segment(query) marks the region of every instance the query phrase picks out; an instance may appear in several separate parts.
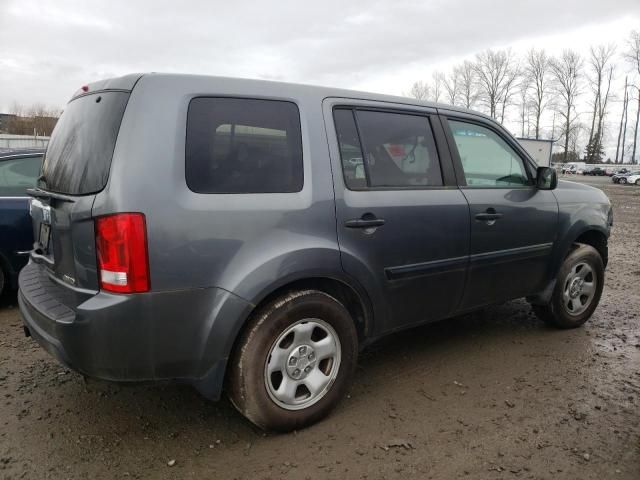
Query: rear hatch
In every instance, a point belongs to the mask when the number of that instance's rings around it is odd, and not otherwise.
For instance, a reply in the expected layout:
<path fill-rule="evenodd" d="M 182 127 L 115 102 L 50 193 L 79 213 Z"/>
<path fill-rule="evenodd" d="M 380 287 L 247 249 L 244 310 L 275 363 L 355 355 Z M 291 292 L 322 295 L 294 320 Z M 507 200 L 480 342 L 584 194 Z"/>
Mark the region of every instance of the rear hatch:
<path fill-rule="evenodd" d="M 31 204 L 35 243 L 31 259 L 58 281 L 76 289 L 79 294 L 98 290 L 98 282 L 94 224 L 92 216 L 92 207 L 96 194 L 106 187 L 117 136 L 130 93 L 126 90 L 99 90 L 95 92 L 82 93 L 71 100 L 65 109 L 54 130 L 44 158 L 42 173 L 36 189 L 30 192 L 34 198 Z"/>

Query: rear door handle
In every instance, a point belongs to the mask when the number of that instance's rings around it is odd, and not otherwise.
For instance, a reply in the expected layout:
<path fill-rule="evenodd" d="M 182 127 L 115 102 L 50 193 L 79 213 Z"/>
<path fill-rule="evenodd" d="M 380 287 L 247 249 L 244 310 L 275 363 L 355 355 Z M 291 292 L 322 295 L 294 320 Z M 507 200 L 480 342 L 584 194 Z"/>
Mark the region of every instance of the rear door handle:
<path fill-rule="evenodd" d="M 499 219 L 503 217 L 503 213 L 480 213 L 475 215 L 475 219 L 477 220 L 484 221 L 489 221 L 493 220 L 494 221 Z"/>
<path fill-rule="evenodd" d="M 380 218 L 372 217 L 365 215 L 359 219 L 353 219 L 345 221 L 345 226 L 348 228 L 360 228 L 364 229 L 369 228 L 374 228 L 382 226 L 385 224 L 385 220 Z"/>

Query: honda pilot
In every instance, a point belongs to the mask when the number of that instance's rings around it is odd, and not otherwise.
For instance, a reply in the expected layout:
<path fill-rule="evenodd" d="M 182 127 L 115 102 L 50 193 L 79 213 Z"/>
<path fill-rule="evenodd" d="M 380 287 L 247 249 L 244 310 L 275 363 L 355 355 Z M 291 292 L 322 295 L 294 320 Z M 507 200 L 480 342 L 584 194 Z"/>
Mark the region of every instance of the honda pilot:
<path fill-rule="evenodd" d="M 126 75 L 84 86 L 70 100 L 51 137 L 37 187 L 30 190 L 35 243 L 19 279 L 19 302 L 26 332 L 59 361 L 86 376 L 120 382 L 175 381 L 192 385 L 209 399 L 218 399 L 224 390 L 241 413 L 263 429 L 286 431 L 300 428 L 322 419 L 345 393 L 354 374 L 359 350 L 387 334 L 525 296 L 540 319 L 558 328 L 574 328 L 590 319 L 602 293 L 612 215 L 610 202 L 599 189 L 557 179 L 553 168 L 538 167 L 513 136 L 491 118 L 468 110 L 404 98 L 274 82 L 171 74 Z"/>

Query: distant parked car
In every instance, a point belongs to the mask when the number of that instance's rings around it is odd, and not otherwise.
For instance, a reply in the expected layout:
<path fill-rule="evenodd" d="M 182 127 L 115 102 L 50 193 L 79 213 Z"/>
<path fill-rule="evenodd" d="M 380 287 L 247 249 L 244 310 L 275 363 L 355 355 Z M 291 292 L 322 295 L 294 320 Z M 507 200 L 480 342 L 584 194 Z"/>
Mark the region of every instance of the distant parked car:
<path fill-rule="evenodd" d="M 624 184 L 628 183 L 628 179 L 630 176 L 639 175 L 640 171 L 633 172 L 627 171 L 626 173 L 614 175 L 612 178 L 613 182 L 616 183 Z"/>
<path fill-rule="evenodd" d="M 580 174 L 587 169 L 587 164 L 584 162 L 570 162 L 565 164 L 562 168 L 562 174 Z"/>
<path fill-rule="evenodd" d="M 635 172 L 629 176 L 625 178 L 626 182 L 626 183 L 633 184 L 640 186 L 640 172 Z"/>
<path fill-rule="evenodd" d="M 607 172 L 603 169 L 599 167 L 595 167 L 591 169 L 584 172 L 584 175 L 599 176 L 605 176 Z"/>
<path fill-rule="evenodd" d="M 17 289 L 18 272 L 28 261 L 29 256 L 18 252 L 28 252 L 32 247 L 33 237 L 31 220 L 29 214 L 30 197 L 26 195 L 26 189 L 35 186 L 41 167 L 43 154 L 43 150 L 5 150 L 0 153 L 0 293 L 7 288 Z"/>

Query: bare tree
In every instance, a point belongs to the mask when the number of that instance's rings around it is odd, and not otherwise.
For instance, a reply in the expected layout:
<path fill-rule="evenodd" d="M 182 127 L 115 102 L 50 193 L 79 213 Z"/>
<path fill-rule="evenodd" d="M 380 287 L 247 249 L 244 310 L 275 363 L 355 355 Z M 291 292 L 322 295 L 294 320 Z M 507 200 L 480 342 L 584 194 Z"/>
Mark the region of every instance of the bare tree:
<path fill-rule="evenodd" d="M 624 123 L 623 130 L 622 147 L 620 161 L 621 164 L 624 163 L 625 148 L 626 142 L 627 127 L 628 117 L 628 110 L 629 112 L 628 104 L 630 100 L 630 90 L 627 94 L 627 106 L 624 113 Z"/>
<path fill-rule="evenodd" d="M 623 135 L 623 124 L 626 131 L 626 120 L 629 100 L 628 95 L 628 77 L 625 77 L 625 85 L 623 99 L 623 108 L 620 120 L 620 124 L 617 142 L 616 152 L 615 159 L 615 164 L 619 163 L 619 159 L 620 151 L 622 154 L 622 158 L 624 157 L 625 139 Z M 621 144 L 621 136 L 622 138 L 622 150 L 620 150 Z"/>
<path fill-rule="evenodd" d="M 504 123 L 505 118 L 506 108 L 512 104 L 512 98 L 516 92 L 516 87 L 518 84 L 518 80 L 520 77 L 520 67 L 516 62 L 509 70 L 508 76 L 505 82 L 502 97 L 500 102 L 501 104 L 500 123 Z"/>
<path fill-rule="evenodd" d="M 579 160 L 578 153 L 580 149 L 578 146 L 579 139 L 586 130 L 588 128 L 583 123 L 577 120 L 572 124 L 569 136 L 569 151 L 575 155 L 576 160 Z"/>
<path fill-rule="evenodd" d="M 636 164 L 640 163 L 636 158 L 636 150 L 638 138 L 638 131 L 640 120 L 640 88 L 636 86 L 632 86 L 636 89 L 636 93 L 638 97 L 635 124 L 633 138 L 633 144 L 630 162 Z"/>
<path fill-rule="evenodd" d="M 449 103 L 452 105 L 456 105 L 459 93 L 461 81 L 460 76 L 460 72 L 459 67 L 455 66 L 449 76 L 444 78 L 444 84 L 447 101 Z"/>
<path fill-rule="evenodd" d="M 491 117 L 497 118 L 498 105 L 505 100 L 505 92 L 509 87 L 513 86 L 512 71 L 513 56 L 510 50 L 502 50 L 496 51 L 489 49 L 476 55 L 476 61 L 474 68 L 478 89 L 479 96 L 488 108 L 489 113 Z"/>
<path fill-rule="evenodd" d="M 474 64 L 466 59 L 458 68 L 460 82 L 459 91 L 460 105 L 468 109 L 473 107 L 477 99 L 476 80 Z"/>
<path fill-rule="evenodd" d="M 520 106 L 521 136 L 523 137 L 528 136 L 528 131 L 525 136 L 525 126 L 528 122 L 529 112 L 529 107 L 531 104 L 529 96 L 530 90 L 532 85 L 531 76 L 525 74 L 522 77 L 519 85 L 520 101 Z"/>
<path fill-rule="evenodd" d="M 535 119 L 535 138 L 539 140 L 540 134 L 540 123 L 543 112 L 547 105 L 548 101 L 549 68 L 550 70 L 549 59 L 544 50 L 540 50 L 530 49 L 527 55 L 526 65 L 524 74 L 532 85 L 532 91 L 531 106 Z"/>
<path fill-rule="evenodd" d="M 14 101 L 11 106 L 8 112 L 12 115 L 18 116 L 19 117 L 24 116 L 25 108 L 23 105 L 15 101 Z"/>
<path fill-rule="evenodd" d="M 557 93 L 559 99 L 558 112 L 562 119 L 564 124 L 563 130 L 564 142 L 564 160 L 566 163 L 568 156 L 570 139 L 574 126 L 577 122 L 577 115 L 575 112 L 575 104 L 580 92 L 580 79 L 583 63 L 581 56 L 577 53 L 571 50 L 564 50 L 559 58 L 553 58 L 550 63 L 550 69 L 554 83 L 554 88 Z"/>
<path fill-rule="evenodd" d="M 615 53 L 615 46 L 611 44 L 591 47 L 588 62 L 590 69 L 590 73 L 587 78 L 593 94 L 592 105 L 593 109 L 586 154 L 586 160 L 591 162 L 600 161 L 602 154 L 602 138 L 607 105 L 610 97 L 610 89 L 613 76 L 613 66 L 611 62 Z"/>
<path fill-rule="evenodd" d="M 630 37 L 627 42 L 627 50 L 623 53 L 624 57 L 632 66 L 636 71 L 638 75 L 638 82 L 640 82 L 640 31 L 635 30 L 631 32 Z M 631 163 L 637 163 L 635 157 L 638 138 L 638 124 L 640 120 L 640 85 L 634 86 L 638 94 L 638 101 L 635 126 L 634 130 L 633 145 L 631 157 Z"/>
<path fill-rule="evenodd" d="M 599 162 L 601 160 L 599 152 L 605 152 L 602 146 L 605 130 L 605 119 L 606 117 L 608 104 L 611 97 L 610 94 L 612 81 L 614 74 L 614 65 L 610 65 L 605 75 L 606 88 L 603 88 L 603 93 L 600 100 L 598 110 L 598 126 L 596 138 L 597 140 L 595 147 L 596 157 Z"/>
<path fill-rule="evenodd" d="M 61 113 L 60 109 L 47 107 L 43 104 L 39 103 L 26 107 L 14 101 L 9 111 L 13 116 L 9 122 L 8 127 L 8 132 L 13 134 L 26 135 L 50 136 Z"/>
<path fill-rule="evenodd" d="M 430 88 L 428 84 L 422 81 L 415 81 L 407 95 L 408 96 L 415 98 L 418 100 L 427 100 L 430 96 Z"/>
<path fill-rule="evenodd" d="M 441 72 L 435 71 L 432 76 L 432 90 L 431 88 L 432 95 L 431 97 L 434 102 L 439 102 L 443 96 L 444 92 L 445 76 Z"/>

